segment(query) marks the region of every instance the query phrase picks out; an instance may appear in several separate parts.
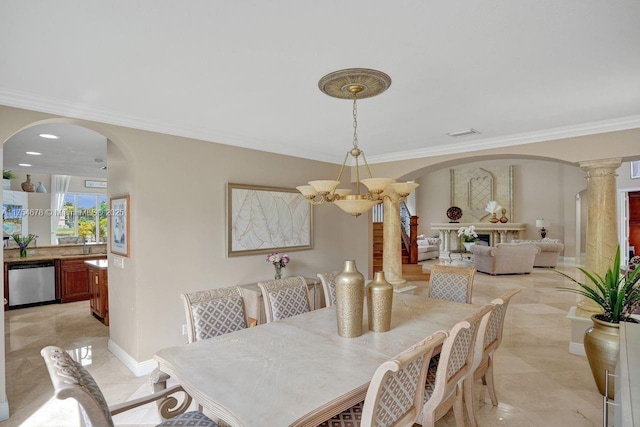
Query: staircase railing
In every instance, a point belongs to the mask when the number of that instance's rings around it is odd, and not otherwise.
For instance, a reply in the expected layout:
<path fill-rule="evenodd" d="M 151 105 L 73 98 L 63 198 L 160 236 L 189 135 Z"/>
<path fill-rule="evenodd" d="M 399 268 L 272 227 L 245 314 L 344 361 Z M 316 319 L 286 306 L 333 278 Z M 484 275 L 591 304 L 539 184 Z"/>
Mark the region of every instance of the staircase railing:
<path fill-rule="evenodd" d="M 409 264 L 417 264 L 418 260 L 417 230 L 418 226 L 418 216 L 412 216 L 405 202 L 401 202 L 400 207 L 401 239 L 403 246 L 409 255 Z M 383 204 L 378 204 L 373 207 L 372 222 L 384 222 L 384 209 Z"/>

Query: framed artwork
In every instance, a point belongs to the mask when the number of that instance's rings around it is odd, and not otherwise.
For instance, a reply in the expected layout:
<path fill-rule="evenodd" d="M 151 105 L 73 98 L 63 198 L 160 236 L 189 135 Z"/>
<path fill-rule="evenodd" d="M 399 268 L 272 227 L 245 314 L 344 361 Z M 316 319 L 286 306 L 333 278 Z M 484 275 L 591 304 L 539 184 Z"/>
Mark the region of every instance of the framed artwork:
<path fill-rule="evenodd" d="M 640 161 L 632 161 L 631 163 L 630 161 L 631 167 L 631 179 L 640 178 Z"/>
<path fill-rule="evenodd" d="M 110 201 L 110 252 L 116 254 L 128 257 L 130 256 L 130 217 L 129 213 L 130 199 L 128 194 L 124 196 L 112 197 Z"/>
<path fill-rule="evenodd" d="M 227 256 L 237 256 L 276 252 L 311 249 L 313 245 L 312 218 L 312 206 L 296 189 L 227 183 Z"/>

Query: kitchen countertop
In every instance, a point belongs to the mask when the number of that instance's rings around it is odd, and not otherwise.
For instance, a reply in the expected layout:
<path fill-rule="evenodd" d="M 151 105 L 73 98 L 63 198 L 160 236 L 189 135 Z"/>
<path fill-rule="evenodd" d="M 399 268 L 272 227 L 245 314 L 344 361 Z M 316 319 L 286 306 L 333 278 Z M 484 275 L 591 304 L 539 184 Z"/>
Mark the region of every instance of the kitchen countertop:
<path fill-rule="evenodd" d="M 101 269 L 107 269 L 108 267 L 108 260 L 106 259 L 98 259 L 100 260 L 95 260 L 85 261 L 85 264 L 87 264 L 93 267 Z"/>
<path fill-rule="evenodd" d="M 62 260 L 71 259 L 89 259 L 87 260 L 95 259 L 106 260 L 107 254 L 75 254 L 71 255 L 31 255 L 24 258 L 16 257 L 5 257 L 4 260 L 5 263 L 18 263 L 36 261 L 44 261 L 60 259 Z"/>

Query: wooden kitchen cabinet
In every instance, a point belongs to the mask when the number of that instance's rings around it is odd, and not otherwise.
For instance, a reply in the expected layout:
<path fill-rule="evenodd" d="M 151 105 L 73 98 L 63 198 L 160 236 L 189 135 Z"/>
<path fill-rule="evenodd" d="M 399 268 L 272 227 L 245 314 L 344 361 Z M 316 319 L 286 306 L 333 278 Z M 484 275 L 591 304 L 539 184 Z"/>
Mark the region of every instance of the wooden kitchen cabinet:
<path fill-rule="evenodd" d="M 58 297 L 61 303 L 86 300 L 90 300 L 91 294 L 89 287 L 89 266 L 84 262 L 88 260 L 85 256 L 80 258 L 62 259 L 56 259 L 56 276 Z M 99 259 L 104 259 L 107 257 L 102 257 Z"/>
<path fill-rule="evenodd" d="M 106 266 L 106 261 L 87 261 L 88 269 L 88 283 L 90 294 L 90 308 L 93 315 L 106 325 L 109 326 L 108 292 L 108 272 Z"/>

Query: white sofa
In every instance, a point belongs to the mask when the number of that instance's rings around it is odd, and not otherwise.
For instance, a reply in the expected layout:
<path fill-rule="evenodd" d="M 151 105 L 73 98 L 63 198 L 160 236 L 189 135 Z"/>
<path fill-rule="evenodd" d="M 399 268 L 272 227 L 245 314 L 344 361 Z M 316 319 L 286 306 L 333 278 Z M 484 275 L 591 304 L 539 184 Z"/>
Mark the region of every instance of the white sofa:
<path fill-rule="evenodd" d="M 555 268 L 557 265 L 560 253 L 563 251 L 564 247 L 563 243 L 557 239 L 545 238 L 541 240 L 516 240 L 515 243 L 532 243 L 538 247 L 540 251 L 536 256 L 534 262 L 534 267 L 546 267 Z"/>
<path fill-rule="evenodd" d="M 440 239 L 427 237 L 423 235 L 419 235 L 417 239 L 418 247 L 418 262 L 439 257 Z"/>

